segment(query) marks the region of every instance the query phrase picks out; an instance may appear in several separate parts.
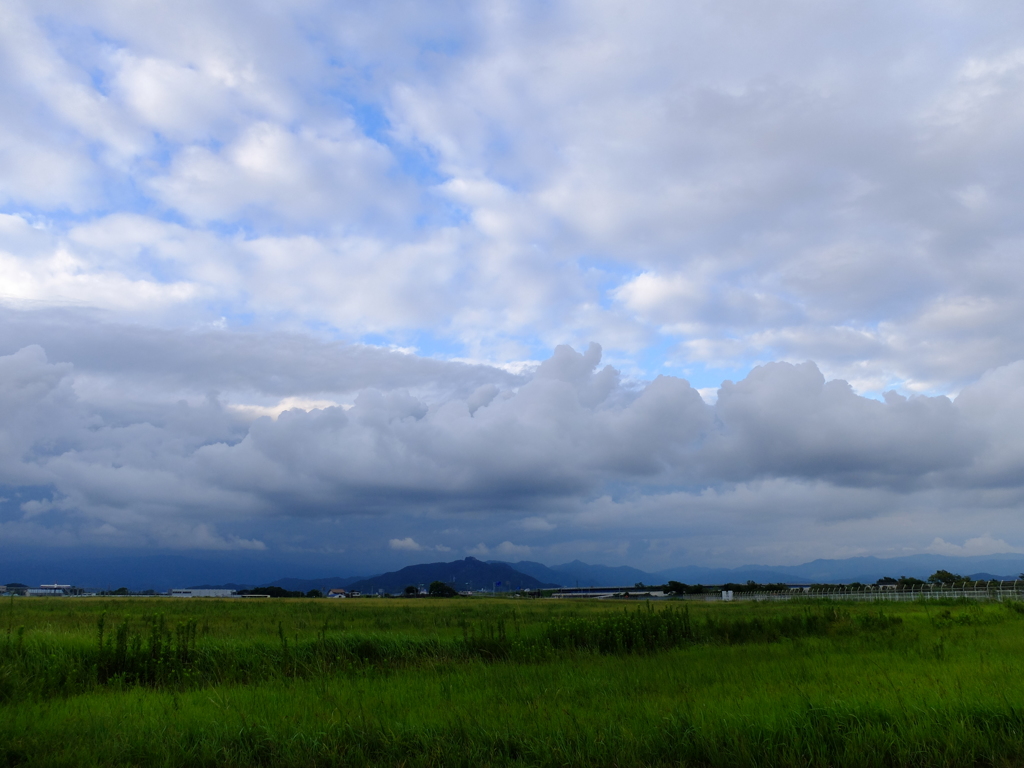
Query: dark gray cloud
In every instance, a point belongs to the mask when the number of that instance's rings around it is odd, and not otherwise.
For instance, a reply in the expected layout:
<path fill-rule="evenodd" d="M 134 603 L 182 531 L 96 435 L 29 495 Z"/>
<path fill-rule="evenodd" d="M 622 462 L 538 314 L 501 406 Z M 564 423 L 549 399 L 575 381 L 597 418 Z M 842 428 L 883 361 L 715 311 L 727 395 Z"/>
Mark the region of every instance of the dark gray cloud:
<path fill-rule="evenodd" d="M 214 389 L 281 397 L 323 393 L 351 393 L 371 386 L 386 389 L 426 387 L 432 391 L 463 396 L 488 383 L 512 388 L 524 379 L 494 367 L 442 361 L 371 346 L 318 340 L 306 334 L 281 332 L 229 332 L 210 328 L 184 331 L 120 323 L 108 313 L 72 309 L 29 312 L 0 308 L 0 353 L 10 354 L 32 343 L 44 347 L 51 358 L 73 364 L 76 371 L 117 380 L 119 388 L 133 382 L 148 382 L 165 390 L 205 393 Z"/>
<path fill-rule="evenodd" d="M 843 485 L 918 485 L 924 483 L 949 484 L 950 478 L 941 474 L 969 466 L 985 442 L 979 425 L 972 424 L 948 398 L 918 396 L 909 399 L 894 392 L 886 393 L 885 403 L 859 396 L 842 380 L 827 381 L 813 362 L 804 364 L 770 363 L 754 369 L 747 378 L 738 383 L 726 382 L 720 390 L 715 410 L 720 426 L 707 446 L 717 475 L 742 481 L 754 476 L 819 478 Z"/>
<path fill-rule="evenodd" d="M 409 368 L 396 377 L 392 352 L 361 357 L 371 379 L 379 362 L 378 387 L 361 387 L 350 405 L 285 410 L 276 418 L 251 416 L 216 399 L 129 402 L 119 409 L 107 398 L 99 405 L 77 392 L 78 364 L 48 360 L 41 346 L 31 346 L 0 358 L 0 484 L 46 490 L 6 512 L 6 535 L 37 543 L 50 536 L 82 544 L 207 548 L 308 547 L 324 525 L 345 524 L 349 546 L 372 547 L 383 523 L 410 552 L 434 545 L 468 551 L 486 537 L 485 545 L 556 550 L 600 520 L 607 534 L 624 529 L 665 543 L 708 528 L 716 506 L 738 542 L 780 516 L 783 529 L 805 514 L 825 523 L 885 518 L 894 498 L 915 509 L 939 492 L 980 502 L 995 490 L 1019 497 L 1024 491 L 1020 469 L 1024 448 L 1016 403 L 1024 398 L 1024 375 L 1019 364 L 993 373 L 956 399 L 888 395 L 885 403 L 859 396 L 843 381 L 826 381 L 814 364 L 773 363 L 755 369 L 742 382 L 726 382 L 711 406 L 683 379 L 661 376 L 639 388 L 624 388 L 614 367 L 600 367 L 601 348 L 592 344 L 583 354 L 562 346 L 529 377 L 514 379 L 494 370 L 492 383 L 480 385 L 480 368 L 399 355 Z M 163 348 L 164 335 L 146 334 L 150 351 L 136 363 L 145 373 L 163 349 L 171 361 L 182 344 L 203 342 L 207 336 L 184 334 Z M 257 351 L 247 364 L 268 367 L 273 343 L 255 334 L 238 341 L 232 353 L 242 360 L 250 342 Z M 132 378 L 131 355 L 93 358 L 82 348 L 95 376 L 107 361 L 118 375 Z M 289 370 L 288 376 L 314 381 L 291 391 L 319 391 L 321 369 Z M 936 510 L 925 547 L 951 523 L 946 513 Z M 818 502 L 837 511 L 796 514 L 781 501 L 795 498 L 805 511 Z M 330 345 L 339 358 L 366 351 Z M 746 533 L 730 528 L 745 518 Z"/>

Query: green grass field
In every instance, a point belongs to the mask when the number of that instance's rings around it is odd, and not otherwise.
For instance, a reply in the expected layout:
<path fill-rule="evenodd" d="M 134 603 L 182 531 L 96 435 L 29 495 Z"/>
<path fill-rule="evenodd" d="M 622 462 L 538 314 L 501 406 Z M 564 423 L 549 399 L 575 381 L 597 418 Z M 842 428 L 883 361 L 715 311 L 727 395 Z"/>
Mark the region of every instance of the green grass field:
<path fill-rule="evenodd" d="M 835 604 L 819 602 L 703 604 L 491 599 L 217 600 L 20 598 L 4 601 L 0 610 L 0 765 L 126 765 L 209 766 L 454 765 L 963 766 L 1024 764 L 1024 607 L 1018 604 Z"/>

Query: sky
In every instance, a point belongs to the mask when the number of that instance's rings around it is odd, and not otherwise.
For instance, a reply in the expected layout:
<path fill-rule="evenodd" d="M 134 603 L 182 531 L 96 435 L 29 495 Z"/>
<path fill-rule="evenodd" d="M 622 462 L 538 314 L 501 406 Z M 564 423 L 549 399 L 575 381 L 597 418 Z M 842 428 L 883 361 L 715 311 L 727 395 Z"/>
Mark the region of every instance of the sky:
<path fill-rule="evenodd" d="M 294 571 L 374 572 L 415 562 L 463 558 L 623 564 L 654 570 L 680 565 L 795 564 L 816 558 L 1024 552 L 1024 219 L 1024 5 L 998 2 L 776 2 L 318 2 L 8 0 L 0 5 L 0 556 L 197 555 L 283 562 Z"/>

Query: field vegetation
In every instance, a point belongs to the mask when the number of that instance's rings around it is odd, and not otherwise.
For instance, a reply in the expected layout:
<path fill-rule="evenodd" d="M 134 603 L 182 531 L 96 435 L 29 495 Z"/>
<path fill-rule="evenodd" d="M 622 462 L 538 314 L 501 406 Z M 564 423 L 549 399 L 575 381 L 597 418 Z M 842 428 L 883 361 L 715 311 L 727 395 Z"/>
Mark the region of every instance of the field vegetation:
<path fill-rule="evenodd" d="M 849 605 L 822 601 L 724 604 L 490 599 L 351 600 L 18 598 L 5 600 L 0 618 L 0 765 L 314 766 L 347 765 L 690 765 L 701 766 L 1020 765 L 1024 759 L 1024 605 L 1013 603 L 940 602 Z"/>

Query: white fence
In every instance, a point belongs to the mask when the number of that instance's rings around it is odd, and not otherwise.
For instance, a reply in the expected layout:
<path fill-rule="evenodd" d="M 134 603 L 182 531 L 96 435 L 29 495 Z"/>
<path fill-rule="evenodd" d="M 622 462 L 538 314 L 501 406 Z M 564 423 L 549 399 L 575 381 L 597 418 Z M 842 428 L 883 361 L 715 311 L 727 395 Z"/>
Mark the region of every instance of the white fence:
<path fill-rule="evenodd" d="M 874 586 L 855 589 L 840 586 L 823 588 L 794 589 L 779 591 L 756 591 L 748 592 L 734 591 L 728 594 L 717 592 L 677 596 L 677 599 L 702 602 L 742 601 L 780 601 L 820 599 L 871 602 L 893 602 L 938 599 L 967 599 L 985 601 L 1002 601 L 1008 599 L 1024 600 L 1024 580 L 1009 582 L 971 582 L 953 585 L 917 585 L 912 587 L 891 589 Z"/>

